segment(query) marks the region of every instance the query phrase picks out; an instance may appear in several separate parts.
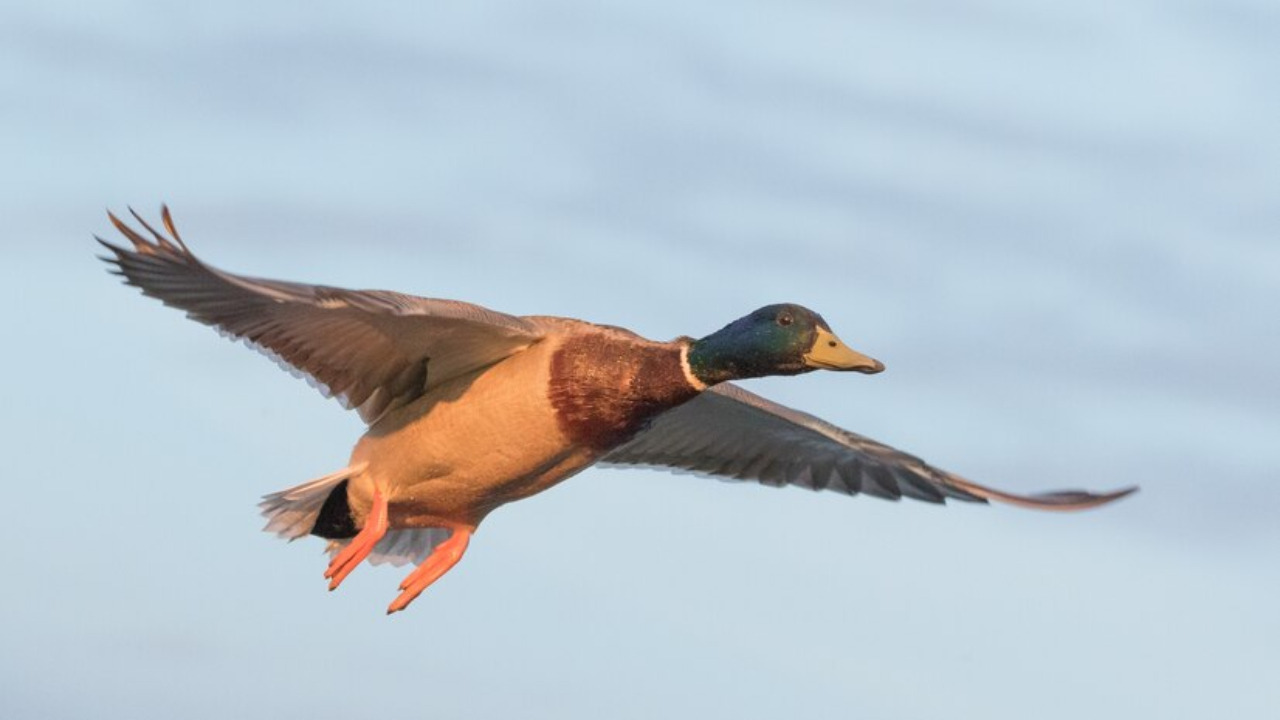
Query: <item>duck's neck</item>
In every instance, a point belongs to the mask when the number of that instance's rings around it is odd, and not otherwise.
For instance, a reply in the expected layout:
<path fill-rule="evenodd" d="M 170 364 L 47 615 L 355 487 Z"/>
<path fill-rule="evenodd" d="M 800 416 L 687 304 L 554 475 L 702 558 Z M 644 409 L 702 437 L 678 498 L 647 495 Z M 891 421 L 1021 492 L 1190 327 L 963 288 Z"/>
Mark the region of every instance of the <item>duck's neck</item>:
<path fill-rule="evenodd" d="M 729 381 L 761 377 L 779 373 L 771 359 L 762 353 L 744 352 L 741 346 L 740 338 L 730 331 L 731 327 L 703 338 L 691 341 L 683 357 L 693 378 L 707 386 Z"/>
<path fill-rule="evenodd" d="M 700 392 L 704 390 L 713 383 L 706 381 L 695 372 L 690 360 L 690 356 L 692 345 L 692 341 L 681 346 L 679 353 L 679 362 L 686 381 L 691 387 Z"/>
<path fill-rule="evenodd" d="M 682 351 L 681 360 L 691 383 L 696 382 L 705 387 L 738 378 L 737 368 L 723 343 L 718 342 L 715 334 L 701 339 L 691 340 Z"/>

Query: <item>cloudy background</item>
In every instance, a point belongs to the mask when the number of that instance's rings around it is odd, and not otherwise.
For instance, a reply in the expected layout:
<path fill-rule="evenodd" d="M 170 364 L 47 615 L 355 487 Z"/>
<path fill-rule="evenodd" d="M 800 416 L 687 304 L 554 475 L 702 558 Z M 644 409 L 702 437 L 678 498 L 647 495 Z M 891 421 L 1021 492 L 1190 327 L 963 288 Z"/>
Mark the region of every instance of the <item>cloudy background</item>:
<path fill-rule="evenodd" d="M 1280 242 L 1280 10 L 1266 0 L 872 2 L 412 3 L 314 5 L 38 2 L 0 6 L 0 180 L 4 477 L 0 611 L 0 716 L 7 718 L 714 717 L 1263 718 L 1280 707 Z M 319 541 L 286 545 L 258 531 L 257 496 L 342 467 L 361 423 L 254 354 L 117 284 L 95 259 L 91 233 L 110 234 L 103 209 L 154 211 L 168 201 L 188 241 L 212 263 L 251 274 L 465 299 L 509 312 L 575 315 L 661 337 L 705 334 L 765 302 L 798 301 L 819 309 L 848 343 L 888 363 L 876 378 L 830 374 L 752 382 L 751 388 L 986 483 L 1015 490 L 1143 485 L 1141 494 L 1106 510 L 1064 517 L 1002 507 L 933 506 L 727 484 L 648 471 L 595 470 L 490 517 L 461 564 L 403 615 L 383 617 L 403 570 L 362 567 L 336 594 L 325 593 Z"/>

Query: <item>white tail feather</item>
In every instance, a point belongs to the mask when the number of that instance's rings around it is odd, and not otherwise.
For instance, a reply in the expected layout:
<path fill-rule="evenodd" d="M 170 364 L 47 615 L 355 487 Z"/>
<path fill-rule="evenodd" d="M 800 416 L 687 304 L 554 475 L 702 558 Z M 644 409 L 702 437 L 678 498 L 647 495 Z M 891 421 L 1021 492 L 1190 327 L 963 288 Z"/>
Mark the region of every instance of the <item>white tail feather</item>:
<path fill-rule="evenodd" d="M 267 495 L 259 505 L 264 516 L 269 520 L 263 531 L 272 532 L 285 539 L 292 540 L 308 535 L 313 528 L 322 506 L 335 486 L 343 481 L 359 475 L 367 466 L 364 462 L 294 487 Z"/>

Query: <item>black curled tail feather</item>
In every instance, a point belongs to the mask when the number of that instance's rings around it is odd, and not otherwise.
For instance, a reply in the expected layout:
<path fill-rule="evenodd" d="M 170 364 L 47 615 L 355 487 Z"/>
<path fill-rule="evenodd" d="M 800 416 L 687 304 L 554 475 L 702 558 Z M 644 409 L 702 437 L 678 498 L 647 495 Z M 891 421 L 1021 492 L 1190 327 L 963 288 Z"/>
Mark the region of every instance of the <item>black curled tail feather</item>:
<path fill-rule="evenodd" d="M 349 480 L 344 479 L 330 491 L 322 506 L 311 530 L 310 534 L 327 539 L 345 539 L 355 536 L 358 530 L 351 512 L 347 492 Z"/>

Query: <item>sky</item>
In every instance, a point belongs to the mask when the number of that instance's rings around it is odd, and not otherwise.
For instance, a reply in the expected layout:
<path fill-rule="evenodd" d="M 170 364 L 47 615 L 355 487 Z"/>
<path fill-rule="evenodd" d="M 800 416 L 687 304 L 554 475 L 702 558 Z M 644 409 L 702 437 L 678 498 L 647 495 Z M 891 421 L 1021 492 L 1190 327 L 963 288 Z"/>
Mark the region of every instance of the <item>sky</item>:
<path fill-rule="evenodd" d="M 9 718 L 694 717 L 1261 718 L 1280 707 L 1280 410 L 1280 123 L 1280 9 L 1264 0 L 656 2 L 286 4 L 51 1 L 0 5 L 0 218 L 4 397 L 0 417 L 7 469 L 0 611 L 0 717 Z M 889 366 L 874 378 L 830 373 L 747 382 L 749 388 L 984 483 L 1014 491 L 1142 485 L 1141 493 L 1106 509 L 1066 515 L 967 505 L 935 506 L 757 487 L 644 470 L 595 469 L 489 517 L 460 565 L 397 617 L 382 614 L 405 570 L 360 567 L 336 593 L 326 593 L 320 541 L 281 542 L 259 531 L 258 496 L 341 468 L 362 428 L 359 419 L 254 354 L 117 283 L 96 259 L 92 234 L 111 235 L 104 209 L 154 214 L 167 202 L 188 243 L 211 264 L 252 275 L 463 299 L 509 313 L 567 315 L 631 328 L 651 338 L 706 334 L 763 304 L 796 301 L 818 310 L 845 341 Z"/>

